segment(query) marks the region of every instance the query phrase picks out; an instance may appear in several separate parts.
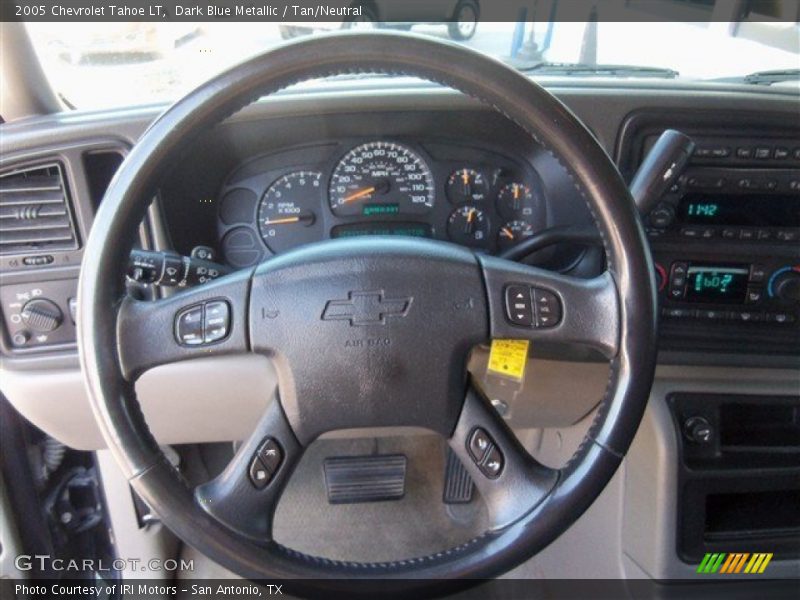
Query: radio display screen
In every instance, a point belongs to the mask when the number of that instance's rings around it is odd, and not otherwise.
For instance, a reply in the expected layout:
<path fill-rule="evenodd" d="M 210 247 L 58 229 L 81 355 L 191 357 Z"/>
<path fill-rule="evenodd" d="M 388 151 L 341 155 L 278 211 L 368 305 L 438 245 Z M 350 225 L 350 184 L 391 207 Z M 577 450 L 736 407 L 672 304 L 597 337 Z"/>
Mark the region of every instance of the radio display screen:
<path fill-rule="evenodd" d="M 746 295 L 749 272 L 747 265 L 735 264 L 722 265 L 714 264 L 704 264 L 692 263 L 689 267 L 687 273 L 687 280 L 686 299 L 691 302 L 738 303 L 744 303 Z"/>
<path fill-rule="evenodd" d="M 784 195 L 760 194 L 712 194 L 692 193 L 682 197 L 678 207 L 679 220 L 686 224 L 768 227 L 800 227 L 800 196 Z"/>

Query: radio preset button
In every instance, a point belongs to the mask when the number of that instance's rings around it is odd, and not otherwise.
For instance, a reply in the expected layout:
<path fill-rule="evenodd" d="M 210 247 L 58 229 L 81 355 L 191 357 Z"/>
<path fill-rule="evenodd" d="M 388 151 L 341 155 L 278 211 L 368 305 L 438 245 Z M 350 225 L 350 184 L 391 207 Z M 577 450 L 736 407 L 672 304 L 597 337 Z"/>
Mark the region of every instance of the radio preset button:
<path fill-rule="evenodd" d="M 749 241 L 755 238 L 755 230 L 746 228 L 742 228 L 739 233 L 739 240 L 745 240 Z"/>
<path fill-rule="evenodd" d="M 739 235 L 739 229 L 733 228 L 724 228 L 722 231 L 722 239 L 738 239 Z"/>

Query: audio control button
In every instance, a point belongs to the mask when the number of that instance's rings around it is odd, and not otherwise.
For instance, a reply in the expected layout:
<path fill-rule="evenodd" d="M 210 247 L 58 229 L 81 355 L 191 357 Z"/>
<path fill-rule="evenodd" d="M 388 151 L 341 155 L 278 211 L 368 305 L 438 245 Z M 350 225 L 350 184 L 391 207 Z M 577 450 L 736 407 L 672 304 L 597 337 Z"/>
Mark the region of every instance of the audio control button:
<path fill-rule="evenodd" d="M 735 228 L 723 228 L 722 231 L 722 238 L 728 240 L 738 239 L 739 235 L 739 229 Z"/>

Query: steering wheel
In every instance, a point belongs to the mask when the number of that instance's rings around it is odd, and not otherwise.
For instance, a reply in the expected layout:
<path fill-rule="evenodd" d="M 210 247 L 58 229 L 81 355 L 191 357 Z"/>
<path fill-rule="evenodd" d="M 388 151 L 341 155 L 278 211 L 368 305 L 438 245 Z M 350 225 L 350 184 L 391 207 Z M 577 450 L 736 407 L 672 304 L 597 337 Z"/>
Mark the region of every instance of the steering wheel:
<path fill-rule="evenodd" d="M 495 577 L 524 561 L 555 539 L 587 509 L 610 480 L 629 447 L 642 416 L 654 374 L 656 347 L 656 291 L 645 236 L 627 188 L 610 159 L 583 125 L 549 92 L 500 62 L 454 44 L 402 33 L 345 33 L 287 44 L 236 66 L 189 93 L 154 122 L 131 151 L 105 195 L 87 242 L 79 287 L 79 331 L 81 363 L 96 418 L 107 443 L 134 488 L 179 537 L 225 567 L 250 579 L 307 579 L 307 591 L 329 590 L 333 584 L 351 593 L 366 590 L 358 582 L 395 577 L 417 592 L 431 592 L 445 580 Z M 562 163 L 593 215 L 605 248 L 607 271 L 591 279 L 574 278 L 480 254 L 445 242 L 407 238 L 366 238 L 326 241 L 282 254 L 258 265 L 156 302 L 137 301 L 125 295 L 122 272 L 145 211 L 161 179 L 200 134 L 254 100 L 304 80 L 353 72 L 399 74 L 424 78 L 454 88 L 490 106 L 512 120 Z M 305 448 L 322 433 L 340 429 L 415 425 L 442 434 L 468 471 L 488 508 L 490 530 L 465 544 L 420 558 L 380 563 L 343 562 L 301 554 L 272 540 L 272 519 L 280 495 Z M 225 470 L 212 481 L 191 489 L 164 455 L 146 425 L 135 395 L 134 381 L 146 369 L 180 360 L 246 353 L 269 355 L 276 365 L 280 392 Z M 500 337 L 592 346 L 610 360 L 610 379 L 590 430 L 571 460 L 559 471 L 544 466 L 531 457 L 467 377 L 466 363 L 471 347 Z M 547 299 L 561 314 L 556 324 L 515 324 L 508 309 L 520 293 L 524 306 Z M 205 314 L 205 334 L 180 344 L 175 334 L 178 323 L 189 327 Z"/>

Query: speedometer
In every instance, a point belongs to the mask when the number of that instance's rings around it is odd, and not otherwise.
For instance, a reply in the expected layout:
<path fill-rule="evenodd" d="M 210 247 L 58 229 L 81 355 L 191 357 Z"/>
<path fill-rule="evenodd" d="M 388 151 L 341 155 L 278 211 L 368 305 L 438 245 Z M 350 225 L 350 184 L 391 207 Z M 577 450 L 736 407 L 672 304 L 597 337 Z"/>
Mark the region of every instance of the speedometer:
<path fill-rule="evenodd" d="M 424 214 L 432 208 L 434 201 L 434 185 L 431 170 L 419 154 L 408 147 L 398 143 L 378 141 L 360 145 L 352 149 L 339 161 L 331 177 L 329 195 L 331 209 L 336 216 L 378 216 L 383 217 L 395 215 Z"/>

